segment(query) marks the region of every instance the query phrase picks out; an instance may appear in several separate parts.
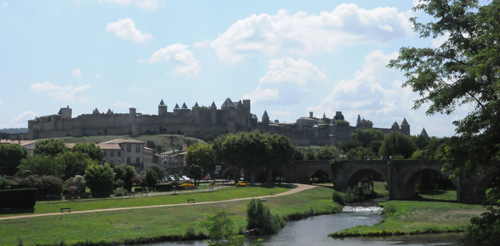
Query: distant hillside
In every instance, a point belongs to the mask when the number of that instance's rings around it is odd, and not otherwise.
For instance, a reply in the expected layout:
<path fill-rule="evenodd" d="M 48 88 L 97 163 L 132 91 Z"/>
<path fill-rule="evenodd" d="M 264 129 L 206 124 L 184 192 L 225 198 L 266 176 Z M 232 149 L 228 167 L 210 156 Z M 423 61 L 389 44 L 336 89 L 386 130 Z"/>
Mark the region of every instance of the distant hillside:
<path fill-rule="evenodd" d="M 204 141 L 199 139 L 190 137 L 186 137 L 182 135 L 168 134 L 160 134 L 158 135 L 145 135 L 133 138 L 128 135 L 113 135 L 97 136 L 77 137 L 79 138 L 71 137 L 67 137 L 55 138 L 67 143 L 99 143 L 115 139 L 133 139 L 143 141 L 147 143 L 148 140 L 153 141 L 155 145 L 161 147 L 161 152 L 173 150 L 175 149 L 178 150 L 185 144 L 189 145 L 193 143 L 205 143 Z M 155 151 L 158 149 L 154 147 Z"/>
<path fill-rule="evenodd" d="M 28 133 L 28 129 L 26 128 L 6 128 L 4 129 L 0 129 L 0 132 L 3 132 L 11 134 L 18 133 Z"/>

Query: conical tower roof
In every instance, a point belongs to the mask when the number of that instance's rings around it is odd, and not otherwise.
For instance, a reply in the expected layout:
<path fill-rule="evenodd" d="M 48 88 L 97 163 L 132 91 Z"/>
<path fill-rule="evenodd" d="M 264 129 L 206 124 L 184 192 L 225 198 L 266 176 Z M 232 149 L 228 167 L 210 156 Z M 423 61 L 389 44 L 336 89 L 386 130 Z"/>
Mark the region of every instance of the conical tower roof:
<path fill-rule="evenodd" d="M 214 102 L 214 100 L 211 105 L 211 108 L 217 108 Z"/>
<path fill-rule="evenodd" d="M 160 106 L 165 106 L 165 104 L 162 98 L 159 105 Z"/>
<path fill-rule="evenodd" d="M 429 137 L 425 129 L 426 128 L 423 128 L 420 134 L 421 135 L 425 137 Z"/>
<path fill-rule="evenodd" d="M 100 114 L 99 110 L 96 108 L 95 108 L 93 112 L 93 114 Z"/>
<path fill-rule="evenodd" d="M 269 118 L 267 111 L 266 109 L 262 117 L 266 117 Z"/>
<path fill-rule="evenodd" d="M 175 107 L 173 108 L 178 109 L 180 108 L 178 104 L 176 103 Z"/>
<path fill-rule="evenodd" d="M 187 105 L 184 103 L 183 102 L 182 109 L 187 109 Z"/>
<path fill-rule="evenodd" d="M 106 114 L 111 115 L 114 113 L 109 109 L 108 110 Z"/>
<path fill-rule="evenodd" d="M 232 107 L 233 107 L 235 106 L 231 99 L 229 98 L 227 98 L 224 102 L 222 106 L 225 107 L 229 107 L 227 106 Z"/>
<path fill-rule="evenodd" d="M 323 118 L 324 120 L 326 117 L 326 115 L 324 111 Z"/>
<path fill-rule="evenodd" d="M 197 102 L 196 102 L 194 106 L 194 108 L 198 108 L 199 106 Z"/>
<path fill-rule="evenodd" d="M 392 128 L 399 128 L 399 124 L 397 122 L 394 122 L 393 126 L 392 124 Z"/>
<path fill-rule="evenodd" d="M 404 117 L 403 123 L 402 121 L 401 126 L 405 125 L 409 125 L 406 119 Z"/>

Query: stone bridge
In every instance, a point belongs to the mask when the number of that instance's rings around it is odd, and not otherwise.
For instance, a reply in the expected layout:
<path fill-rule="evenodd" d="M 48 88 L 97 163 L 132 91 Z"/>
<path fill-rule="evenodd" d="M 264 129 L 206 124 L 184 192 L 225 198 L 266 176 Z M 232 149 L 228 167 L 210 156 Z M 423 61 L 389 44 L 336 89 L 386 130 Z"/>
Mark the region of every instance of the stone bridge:
<path fill-rule="evenodd" d="M 443 166 L 446 161 L 426 160 L 372 160 L 368 161 L 342 161 L 332 169 L 328 161 L 294 161 L 290 168 L 279 171 L 284 175 L 287 182 L 309 183 L 310 178 L 318 171 L 321 170 L 327 174 L 333 182 L 335 190 L 341 191 L 345 191 L 349 185 L 357 184 L 367 170 L 376 172 L 381 175 L 388 184 L 389 188 L 390 199 L 395 200 L 410 200 L 415 199 L 417 194 L 415 188 L 418 177 L 424 172 L 430 170 L 441 172 Z M 486 199 L 486 190 L 491 183 L 500 173 L 500 163 L 493 163 L 493 168 L 482 175 L 475 175 L 465 178 L 459 178 L 451 180 L 457 191 L 457 202 L 471 204 L 480 203 Z M 450 173 L 445 172 L 444 175 L 448 176 Z"/>

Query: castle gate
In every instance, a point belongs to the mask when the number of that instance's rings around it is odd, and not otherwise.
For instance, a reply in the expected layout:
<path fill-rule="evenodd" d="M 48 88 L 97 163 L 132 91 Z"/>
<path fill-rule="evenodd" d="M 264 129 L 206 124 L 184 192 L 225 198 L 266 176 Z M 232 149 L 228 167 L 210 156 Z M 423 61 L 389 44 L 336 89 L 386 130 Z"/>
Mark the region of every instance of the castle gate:
<path fill-rule="evenodd" d="M 445 161 L 429 160 L 362 160 L 360 161 L 342 161 L 338 163 L 332 168 L 328 161 L 294 161 L 290 167 L 286 170 L 283 173 L 287 182 L 308 183 L 313 174 L 319 170 L 321 170 L 328 174 L 334 185 L 334 189 L 340 191 L 345 191 L 347 187 L 358 182 L 362 172 L 370 171 L 380 174 L 388 184 L 389 188 L 390 200 L 411 200 L 417 197 L 415 187 L 418 177 L 424 172 L 431 170 L 441 173 Z M 451 180 L 457 191 L 457 202 L 471 204 L 480 203 L 485 200 L 486 196 L 485 192 L 489 185 L 500 173 L 500 162 L 494 162 L 492 166 L 491 170 L 486 171 L 481 175 L 472 175 L 468 177 L 452 179 Z M 445 171 L 444 175 L 448 177 L 451 173 Z"/>

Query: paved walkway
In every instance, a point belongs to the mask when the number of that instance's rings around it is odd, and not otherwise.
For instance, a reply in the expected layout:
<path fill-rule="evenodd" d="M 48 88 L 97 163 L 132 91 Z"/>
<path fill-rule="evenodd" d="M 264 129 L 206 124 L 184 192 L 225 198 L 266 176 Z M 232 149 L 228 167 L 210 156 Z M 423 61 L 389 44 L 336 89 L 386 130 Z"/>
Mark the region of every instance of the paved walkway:
<path fill-rule="evenodd" d="M 173 204 L 159 205 L 141 206 L 137 207 L 125 207 L 117 208 L 99 209 L 91 210 L 77 211 L 66 213 L 54 213 L 36 214 L 15 216 L 5 217 L 0 217 L 0 221 L 3 220 L 8 220 L 17 219 L 38 217 L 53 216 L 57 216 L 73 214 L 89 213 L 98 212 L 114 211 L 125 210 L 137 209 L 158 208 L 164 207 L 185 206 L 189 206 L 207 204 L 211 204 L 231 202 L 238 201 L 249 200 L 255 198 L 265 198 L 281 196 L 293 194 L 299 192 L 317 187 L 312 185 L 302 184 L 292 184 L 292 189 L 288 191 L 274 195 L 270 195 L 255 197 L 240 198 L 236 199 L 225 200 L 204 202 L 188 203 Z"/>

